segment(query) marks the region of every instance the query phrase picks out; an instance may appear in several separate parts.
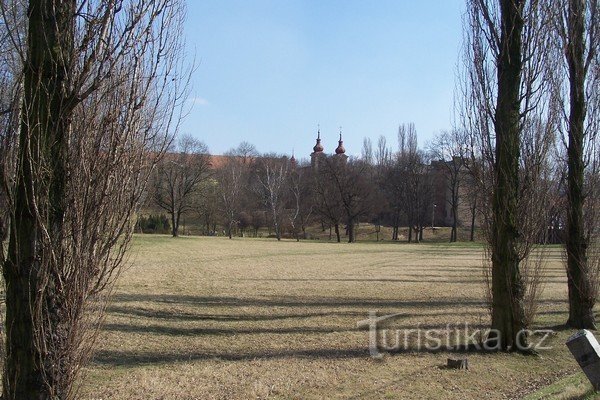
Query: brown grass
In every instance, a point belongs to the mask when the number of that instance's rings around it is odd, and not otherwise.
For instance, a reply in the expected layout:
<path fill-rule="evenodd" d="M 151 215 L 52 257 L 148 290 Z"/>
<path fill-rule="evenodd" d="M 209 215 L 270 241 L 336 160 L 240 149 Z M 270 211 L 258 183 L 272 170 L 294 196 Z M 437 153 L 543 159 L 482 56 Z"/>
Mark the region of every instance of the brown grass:
<path fill-rule="evenodd" d="M 82 399 L 322 399 L 439 398 L 450 399 L 519 398 L 579 369 L 563 344 L 571 332 L 562 330 L 550 340 L 555 348 L 536 357 L 507 354 L 468 354 L 470 371 L 441 370 L 449 354 L 409 351 L 374 360 L 368 354 L 368 332 L 357 328 L 357 322 L 366 319 L 369 311 L 404 314 L 394 321 L 398 327 L 440 327 L 467 322 L 473 325 L 487 324 L 481 269 L 482 248 L 475 245 L 372 243 L 343 244 L 252 239 L 194 238 L 173 239 L 162 236 L 138 236 L 135 241 L 133 266 L 122 275 L 100 339 L 98 349 L 82 389 Z M 559 249 L 549 250 L 544 293 L 536 326 L 547 327 L 564 323 L 567 317 L 566 282 Z"/>

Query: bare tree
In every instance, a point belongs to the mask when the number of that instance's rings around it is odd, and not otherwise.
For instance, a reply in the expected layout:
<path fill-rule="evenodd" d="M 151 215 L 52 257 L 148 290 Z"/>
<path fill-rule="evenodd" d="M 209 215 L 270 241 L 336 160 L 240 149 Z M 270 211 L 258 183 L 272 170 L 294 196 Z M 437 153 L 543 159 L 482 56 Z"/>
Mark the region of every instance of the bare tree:
<path fill-rule="evenodd" d="M 458 129 L 453 132 L 442 132 L 436 136 L 429 149 L 432 157 L 438 160 L 437 164 L 443 172 L 447 188 L 450 193 L 447 202 L 451 210 L 452 218 L 452 226 L 450 242 L 457 242 L 458 217 L 460 196 L 462 185 L 462 180 L 465 169 L 466 148 L 464 145 L 464 139 L 466 135 L 462 134 Z"/>
<path fill-rule="evenodd" d="M 361 155 L 361 159 L 367 164 L 369 165 L 373 165 L 374 161 L 373 147 L 372 144 L 371 139 L 365 137 L 363 140 L 363 146 Z"/>
<path fill-rule="evenodd" d="M 340 225 L 342 218 L 342 210 L 341 199 L 338 191 L 333 184 L 331 180 L 331 175 L 322 168 L 324 157 L 317 170 L 315 170 L 312 176 L 312 184 L 313 196 L 315 203 L 315 210 L 321 218 L 324 230 L 327 225 L 330 229 L 330 241 L 331 239 L 331 227 L 333 226 L 336 236 L 337 243 L 341 242 Z"/>
<path fill-rule="evenodd" d="M 422 238 L 422 233 L 425 223 L 425 218 L 432 211 L 428 206 L 432 204 L 431 197 L 432 193 L 431 186 L 431 182 L 428 175 L 424 154 L 418 147 L 417 132 L 413 123 L 409 123 L 400 125 L 398 132 L 399 149 L 396 158 L 397 179 L 399 180 L 401 187 L 401 198 L 400 203 L 409 228 L 408 237 L 409 242 L 419 242 Z"/>
<path fill-rule="evenodd" d="M 392 153 L 391 149 L 387 146 L 387 140 L 385 136 L 381 135 L 378 139 L 377 147 L 375 151 L 375 160 L 376 164 L 380 167 L 385 165 L 391 162 L 392 157 Z"/>
<path fill-rule="evenodd" d="M 336 199 L 335 203 L 339 206 L 344 216 L 347 227 L 348 237 L 348 242 L 352 243 L 356 241 L 355 228 L 362 217 L 368 216 L 373 208 L 372 186 L 369 183 L 368 178 L 366 173 L 367 165 L 360 161 L 351 160 L 347 162 L 344 158 L 337 156 L 332 156 L 324 159 L 321 169 L 324 179 L 334 192 L 330 194 Z"/>
<path fill-rule="evenodd" d="M 277 240 L 281 240 L 281 229 L 284 200 L 284 196 L 286 189 L 288 170 L 288 160 L 284 158 L 264 157 L 258 161 L 256 176 L 257 182 L 255 189 L 267 210 L 269 211 Z"/>
<path fill-rule="evenodd" d="M 175 148 L 166 154 L 157 166 L 154 177 L 153 198 L 156 205 L 168 213 L 171 217 L 172 237 L 178 237 L 181 216 L 194 210 L 203 185 L 211 176 L 209 151 L 207 146 L 202 142 L 189 135 L 180 137 Z"/>
<path fill-rule="evenodd" d="M 406 194 L 405 187 L 406 187 L 404 177 L 398 161 L 394 163 L 382 168 L 380 183 L 380 187 L 387 202 L 387 206 L 389 210 L 389 222 L 392 228 L 392 240 L 399 240 L 399 231 L 402 217 L 404 216 L 405 206 L 404 199 Z"/>
<path fill-rule="evenodd" d="M 305 239 L 306 237 L 306 228 L 311 218 L 314 206 L 311 196 L 311 188 L 308 184 L 311 182 L 310 175 L 310 170 L 306 168 L 302 168 L 292 165 L 288 175 L 288 198 L 289 220 L 292 232 L 297 241 L 300 239 L 298 229 L 300 228 Z"/>
<path fill-rule="evenodd" d="M 462 104 L 464 111 L 462 118 L 465 128 L 471 135 L 470 148 L 471 166 L 477 166 L 476 180 L 483 192 L 488 195 L 481 208 L 492 210 L 484 213 L 491 263 L 491 298 L 492 332 L 488 338 L 489 343 L 498 348 L 510 350 L 523 350 L 527 340 L 522 333 L 531 318 L 526 315 L 525 301 L 540 294 L 538 290 L 528 283 L 538 280 L 526 278 L 528 265 L 538 265 L 530 261 L 532 245 L 540 237 L 535 231 L 536 223 L 521 224 L 520 219 L 534 204 L 522 195 L 528 191 L 536 189 L 543 180 L 532 173 L 541 173 L 544 168 L 537 168 L 532 171 L 524 171 L 523 166 L 528 156 L 522 152 L 527 130 L 532 132 L 539 126 L 546 127 L 540 121 L 548 118 L 548 111 L 543 100 L 547 98 L 543 77 L 548 47 L 547 22 L 539 0 L 500 0 L 496 3 L 488 0 L 469 0 L 466 24 L 465 71 Z M 550 130 L 543 128 L 540 132 L 545 136 Z M 547 143 L 546 137 L 541 135 L 542 143 Z"/>
<path fill-rule="evenodd" d="M 227 152 L 227 156 L 232 156 L 239 157 L 243 165 L 250 165 L 259 155 L 259 153 L 254 145 L 248 142 L 243 141 L 235 148 L 233 148 Z"/>
<path fill-rule="evenodd" d="M 243 181 L 244 167 L 240 161 L 236 158 L 230 158 L 225 165 L 220 168 L 216 174 L 218 192 L 220 203 L 219 209 L 225 221 L 226 231 L 230 240 L 233 236 L 233 230 L 237 222 L 237 216 L 241 209 L 241 196 Z"/>
<path fill-rule="evenodd" d="M 202 222 L 204 226 L 204 235 L 214 235 L 217 230 L 219 207 L 218 209 L 219 199 L 218 183 L 214 176 L 214 172 L 210 179 L 202 183 L 202 187 L 199 191 L 199 196 L 195 204 L 195 211 Z"/>
<path fill-rule="evenodd" d="M 593 309 L 598 293 L 597 271 L 593 268 L 599 255 L 595 251 L 594 241 L 598 239 L 592 234 L 597 228 L 599 222 L 589 206 L 596 201 L 592 196 L 594 188 L 594 176 L 598 174 L 596 152 L 598 131 L 600 127 L 600 96 L 597 91 L 600 80 L 600 30 L 598 22 L 600 15 L 600 6 L 597 0 L 554 0 L 548 6 L 547 12 L 552 15 L 554 26 L 554 62 L 549 64 L 548 72 L 553 84 L 553 103 L 556 108 L 557 126 L 562 135 L 567 157 L 567 221 L 566 249 L 569 298 L 569 318 L 566 325 L 577 328 L 596 329 Z"/>
<path fill-rule="evenodd" d="M 0 76 L 10 77 L 10 84 L 0 87 L 0 96 L 12 118 L 2 120 L 3 176 L 11 222 L 8 252 L 2 251 L 3 274 L 6 286 L 6 355 L 3 373 L 3 399 L 76 399 L 74 382 L 89 355 L 105 304 L 102 295 L 110 291 L 123 263 L 133 230 L 133 216 L 150 172 L 174 132 L 178 119 L 173 107 L 181 104 L 185 80 L 181 73 L 183 5 L 177 1 L 78 1 L 30 0 L 27 5 L 20 1 L 0 1 L 4 27 L 11 39 L 0 56 Z"/>

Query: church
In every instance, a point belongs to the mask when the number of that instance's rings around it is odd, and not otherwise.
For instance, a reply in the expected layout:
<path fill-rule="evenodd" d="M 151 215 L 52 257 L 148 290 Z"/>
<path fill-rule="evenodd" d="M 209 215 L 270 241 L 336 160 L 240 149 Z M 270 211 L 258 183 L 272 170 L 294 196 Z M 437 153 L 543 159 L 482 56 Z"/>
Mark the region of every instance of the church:
<path fill-rule="evenodd" d="M 312 168 L 317 168 L 322 161 L 327 156 L 324 150 L 324 147 L 321 142 L 321 138 L 320 129 L 318 129 L 318 133 L 316 141 L 316 145 L 313 147 L 313 151 L 310 156 L 311 158 L 311 164 Z M 334 157 L 338 157 L 345 162 L 347 161 L 348 157 L 345 153 L 346 151 L 343 142 L 341 128 L 340 129 L 338 145 L 335 151 Z"/>

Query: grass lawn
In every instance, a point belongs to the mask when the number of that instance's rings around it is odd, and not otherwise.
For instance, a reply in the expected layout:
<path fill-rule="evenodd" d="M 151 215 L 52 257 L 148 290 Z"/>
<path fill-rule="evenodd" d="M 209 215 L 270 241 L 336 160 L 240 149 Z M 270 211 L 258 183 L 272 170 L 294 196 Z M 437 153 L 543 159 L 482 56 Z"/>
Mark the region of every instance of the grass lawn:
<path fill-rule="evenodd" d="M 454 353 L 416 351 L 414 347 L 376 359 L 369 357 L 369 333 L 356 323 L 367 318 L 370 310 L 382 314 L 401 313 L 392 322 L 393 328 L 445 328 L 448 324 L 486 326 L 489 320 L 484 303 L 481 268 L 482 250 L 478 245 L 465 244 L 341 243 L 312 242 L 188 237 L 146 236 L 135 237 L 130 268 L 123 272 L 98 342 L 98 347 L 80 394 L 82 399 L 362 399 L 428 398 L 437 399 L 575 398 L 586 395 L 591 388 L 577 373 L 579 369 L 563 343 L 573 331 L 559 330 L 549 340 L 554 349 L 542 351 L 540 357 L 505 354 L 468 353 L 470 370 L 460 371 L 441 368 Z M 566 279 L 559 248 L 548 250 L 544 293 L 535 327 L 551 327 L 564 323 L 568 314 Z M 544 393 L 551 384 L 559 387 Z"/>

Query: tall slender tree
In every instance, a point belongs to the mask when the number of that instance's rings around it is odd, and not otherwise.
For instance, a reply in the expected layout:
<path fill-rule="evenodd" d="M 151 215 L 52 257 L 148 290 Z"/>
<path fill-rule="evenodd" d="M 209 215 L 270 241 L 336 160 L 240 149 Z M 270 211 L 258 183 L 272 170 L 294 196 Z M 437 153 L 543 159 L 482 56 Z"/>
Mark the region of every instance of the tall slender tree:
<path fill-rule="evenodd" d="M 538 0 L 470 0 L 468 4 L 464 85 L 461 95 L 463 113 L 461 117 L 463 126 L 469 134 L 470 168 L 477 166 L 474 178 L 484 195 L 480 200 L 490 259 L 489 295 L 492 330 L 488 339 L 493 347 L 508 350 L 526 350 L 525 329 L 532 316 L 526 314 L 526 305 L 539 295 L 538 279 L 531 275 L 539 274 L 540 268 L 529 268 L 541 264 L 532 250 L 539 239 L 539 227 L 543 225 L 533 221 L 523 224 L 521 217 L 536 215 L 536 206 L 544 200 L 533 203 L 526 193 L 539 193 L 538 187 L 543 181 L 544 168 L 527 168 L 532 161 L 526 143 L 545 149 L 547 141 L 552 139 L 551 130 L 536 128 L 547 127 L 548 112 L 547 103 L 548 88 L 543 76 L 549 46 L 548 23 L 542 11 L 542 3 Z M 529 134 L 538 130 L 540 135 Z M 538 159 L 540 166 L 545 159 Z"/>
<path fill-rule="evenodd" d="M 0 54 L 0 76 L 9 77 L 13 84 L 0 86 L 0 97 L 13 117 L 1 120 L 3 178 L 10 218 L 9 250 L 1 252 L 6 293 L 6 353 L 3 372 L 3 399 L 75 399 L 75 381 L 90 352 L 104 306 L 103 299 L 118 274 L 133 231 L 133 216 L 152 168 L 166 147 L 177 119 L 172 109 L 181 99 L 179 63 L 182 8 L 179 2 L 170 0 L 140 1 L 31 0 L 27 2 L 7 0 L 0 2 L 4 27 L 12 39 Z"/>
<path fill-rule="evenodd" d="M 566 250 L 569 300 L 569 317 L 566 325 L 577 328 L 596 329 L 593 309 L 597 296 L 598 272 L 595 268 L 595 262 L 599 257 L 592 242 L 597 239 L 597 221 L 589 205 L 596 200 L 588 195 L 593 193 L 594 175 L 598 174 L 596 154 L 594 148 L 600 121 L 600 96 L 597 89 L 600 82 L 600 29 L 598 21 L 600 14 L 600 6 L 598 0 L 555 0 L 547 12 L 554 16 L 556 39 L 556 64 L 550 64 L 550 75 L 553 79 L 555 103 L 558 108 L 556 114 L 559 118 L 558 127 L 566 131 L 567 167 L 567 221 Z"/>
<path fill-rule="evenodd" d="M 496 152 L 495 187 L 492 204 L 493 209 L 492 244 L 492 293 L 493 297 L 492 312 L 492 327 L 497 333 L 490 340 L 497 340 L 500 348 L 508 348 L 517 343 L 519 334 L 525 327 L 525 318 L 523 304 L 524 290 L 519 267 L 518 242 L 518 216 L 520 137 L 520 90 L 522 67 L 522 50 L 523 12 L 525 0 L 500 0 L 501 16 L 501 32 L 497 64 L 498 69 L 497 105 L 495 114 Z"/>

